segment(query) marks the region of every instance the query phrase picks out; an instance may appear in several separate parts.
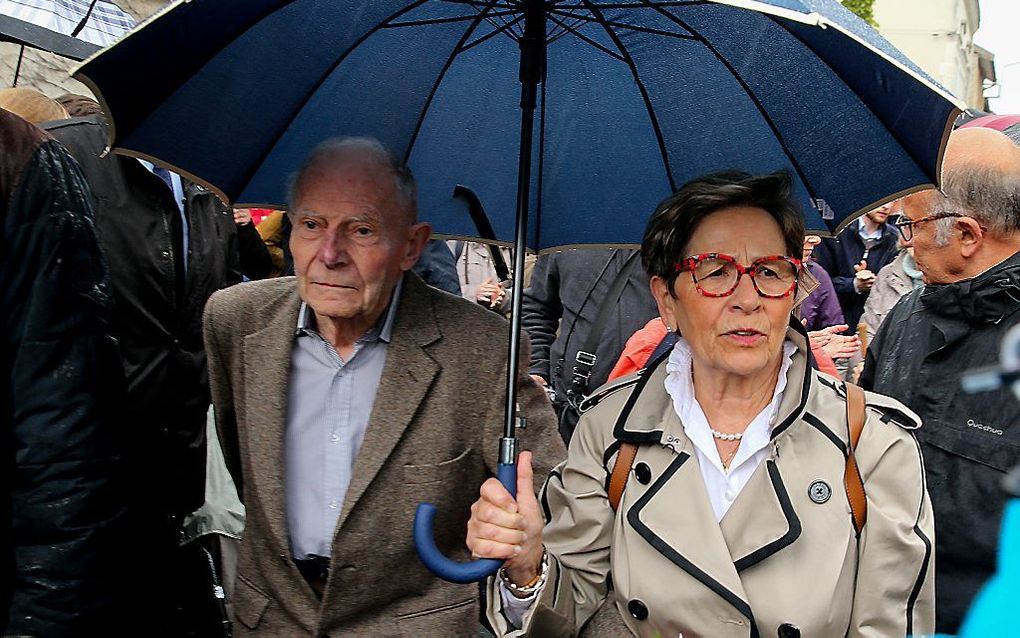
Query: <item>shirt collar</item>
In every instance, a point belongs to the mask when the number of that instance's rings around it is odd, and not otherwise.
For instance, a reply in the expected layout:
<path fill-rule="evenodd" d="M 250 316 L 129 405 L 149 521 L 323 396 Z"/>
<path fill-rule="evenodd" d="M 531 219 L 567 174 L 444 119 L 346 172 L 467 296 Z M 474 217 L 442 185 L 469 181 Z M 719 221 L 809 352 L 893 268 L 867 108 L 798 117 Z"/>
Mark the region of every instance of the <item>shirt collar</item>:
<path fill-rule="evenodd" d="M 371 330 L 357 340 L 361 342 L 369 342 L 380 341 L 390 343 L 397 312 L 398 303 L 401 296 L 403 284 L 403 276 L 398 281 L 393 291 L 387 308 Z M 312 333 L 317 334 L 317 329 L 314 311 L 307 303 L 302 301 L 299 312 L 294 336 L 300 336 Z"/>
<path fill-rule="evenodd" d="M 857 220 L 859 225 L 858 232 L 859 236 L 864 240 L 874 240 L 881 239 L 883 235 L 883 227 L 881 226 L 874 232 L 867 231 L 864 218 L 863 216 Z"/>

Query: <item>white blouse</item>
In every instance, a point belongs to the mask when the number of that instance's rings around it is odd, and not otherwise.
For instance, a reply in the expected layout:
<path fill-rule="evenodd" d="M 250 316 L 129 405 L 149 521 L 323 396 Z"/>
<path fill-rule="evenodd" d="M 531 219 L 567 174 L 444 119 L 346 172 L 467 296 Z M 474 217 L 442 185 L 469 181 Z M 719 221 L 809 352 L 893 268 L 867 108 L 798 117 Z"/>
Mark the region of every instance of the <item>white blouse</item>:
<path fill-rule="evenodd" d="M 768 447 L 771 441 L 771 433 L 787 382 L 787 374 L 797 348 L 790 340 L 783 344 L 783 358 L 772 400 L 748 425 L 728 470 L 724 469 L 711 432 L 711 426 L 695 396 L 693 381 L 692 356 L 690 347 L 684 339 L 679 338 L 666 364 L 667 375 L 664 384 L 687 436 L 694 445 L 706 490 L 717 520 L 721 520 L 760 464 L 768 457 Z"/>

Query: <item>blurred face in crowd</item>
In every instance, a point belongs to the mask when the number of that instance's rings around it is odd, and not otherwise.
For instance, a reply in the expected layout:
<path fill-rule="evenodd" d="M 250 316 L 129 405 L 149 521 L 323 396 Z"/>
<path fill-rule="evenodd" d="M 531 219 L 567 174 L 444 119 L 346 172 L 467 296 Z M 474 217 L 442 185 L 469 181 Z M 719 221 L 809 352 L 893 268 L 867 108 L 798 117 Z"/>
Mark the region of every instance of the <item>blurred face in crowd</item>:
<path fill-rule="evenodd" d="M 884 224 L 889 216 L 893 212 L 894 204 L 897 202 L 890 202 L 879 207 L 867 213 L 866 216 L 872 222 L 877 225 L 881 225 Z"/>
<path fill-rule="evenodd" d="M 293 228 L 290 244 L 301 298 L 313 308 L 319 321 L 331 320 L 339 327 L 353 331 L 355 337 L 369 330 L 387 307 L 392 292 L 403 272 L 411 268 L 417 260 L 430 234 L 429 225 L 414 222 L 413 213 L 401 207 L 393 175 L 385 168 L 359 156 L 347 156 L 314 164 L 301 175 L 296 189 L 291 217 Z"/>
<path fill-rule="evenodd" d="M 660 277 L 652 277 L 652 288 L 662 316 L 668 325 L 678 329 L 691 348 L 696 365 L 727 375 L 750 376 L 771 371 L 778 365 L 794 302 L 794 293 L 778 299 L 759 296 L 748 274 L 740 276 L 732 295 L 717 297 L 704 296 L 698 289 L 691 271 L 682 271 L 674 281 L 673 296 L 669 294 L 666 281 Z M 733 257 L 746 267 L 761 257 L 787 255 L 786 245 L 779 224 L 765 210 L 749 207 L 730 207 L 711 213 L 697 226 L 683 255 L 677 255 L 678 263 L 691 256 L 707 253 L 722 253 Z M 707 272 L 704 281 L 707 286 L 712 273 Z M 773 276 L 769 271 L 760 277 Z"/>

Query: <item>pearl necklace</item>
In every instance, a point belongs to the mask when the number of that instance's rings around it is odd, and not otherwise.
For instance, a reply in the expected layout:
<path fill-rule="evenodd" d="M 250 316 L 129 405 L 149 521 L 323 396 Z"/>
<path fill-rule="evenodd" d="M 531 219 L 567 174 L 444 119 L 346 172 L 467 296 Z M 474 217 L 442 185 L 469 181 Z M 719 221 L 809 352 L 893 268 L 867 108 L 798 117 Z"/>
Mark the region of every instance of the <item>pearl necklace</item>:
<path fill-rule="evenodd" d="M 723 433 L 710 428 L 711 433 L 713 437 L 721 440 L 728 441 L 739 441 L 743 438 L 743 433 Z"/>

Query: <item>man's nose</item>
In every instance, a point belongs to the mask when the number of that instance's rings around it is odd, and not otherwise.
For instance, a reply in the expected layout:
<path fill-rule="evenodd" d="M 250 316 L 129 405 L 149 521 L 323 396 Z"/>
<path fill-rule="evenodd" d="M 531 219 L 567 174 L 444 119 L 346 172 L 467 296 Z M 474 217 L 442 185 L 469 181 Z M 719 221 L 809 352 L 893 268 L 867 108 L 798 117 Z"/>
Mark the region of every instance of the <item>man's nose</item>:
<path fill-rule="evenodd" d="M 349 256 L 347 251 L 346 238 L 339 231 L 329 233 L 323 240 L 320 245 L 317 257 L 323 264 L 330 268 L 342 265 L 348 260 Z"/>

